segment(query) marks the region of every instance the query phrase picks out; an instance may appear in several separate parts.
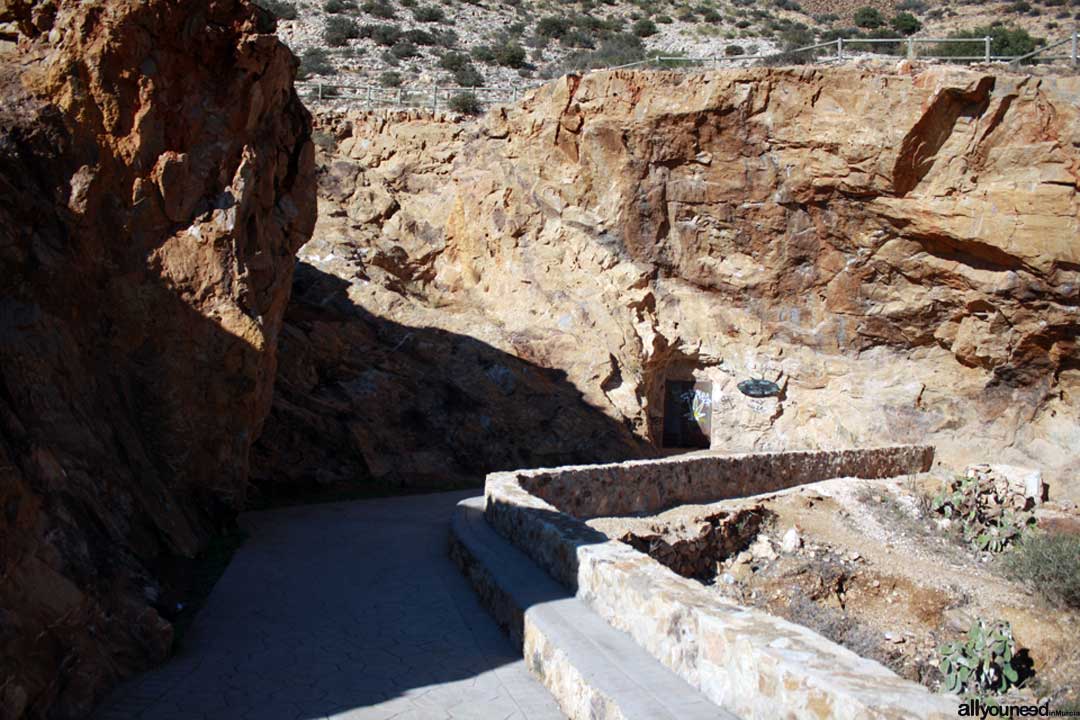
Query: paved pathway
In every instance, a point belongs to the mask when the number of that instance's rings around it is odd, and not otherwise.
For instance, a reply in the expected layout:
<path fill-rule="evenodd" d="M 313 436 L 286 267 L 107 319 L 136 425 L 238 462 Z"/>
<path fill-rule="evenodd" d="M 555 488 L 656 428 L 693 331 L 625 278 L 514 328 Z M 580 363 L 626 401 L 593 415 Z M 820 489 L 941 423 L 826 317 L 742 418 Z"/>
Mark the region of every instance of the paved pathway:
<path fill-rule="evenodd" d="M 250 533 L 185 638 L 185 651 L 161 668 L 141 675 L 116 690 L 97 711 L 95 720 L 141 719 L 154 720 L 394 720 L 554 720 L 562 718 L 549 694 L 528 673 L 512 646 L 479 604 L 473 592 L 446 555 L 449 517 L 456 502 L 475 491 L 296 507 L 242 516 L 241 523 Z"/>

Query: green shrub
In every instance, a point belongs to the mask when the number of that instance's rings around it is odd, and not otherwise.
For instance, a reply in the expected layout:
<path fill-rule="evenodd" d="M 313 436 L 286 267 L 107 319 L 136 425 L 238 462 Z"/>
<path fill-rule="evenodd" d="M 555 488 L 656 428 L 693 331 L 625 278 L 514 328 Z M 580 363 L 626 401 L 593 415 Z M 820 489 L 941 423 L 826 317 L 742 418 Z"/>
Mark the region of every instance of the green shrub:
<path fill-rule="evenodd" d="M 672 17 L 668 15 L 657 15 L 654 19 L 656 23 L 665 24 L 672 24 L 674 21 Z"/>
<path fill-rule="evenodd" d="M 602 40 L 599 47 L 595 50 L 590 52 L 579 52 L 568 55 L 564 62 L 565 70 L 583 70 L 624 65 L 642 60 L 646 57 L 644 44 L 640 38 L 630 33 L 613 33 Z"/>
<path fill-rule="evenodd" d="M 383 0 L 369 0 L 360 7 L 364 12 L 373 16 L 385 19 L 392 19 L 396 17 L 396 9 L 390 3 Z"/>
<path fill-rule="evenodd" d="M 537 23 L 536 30 L 536 34 L 542 37 L 553 38 L 560 38 L 574 26 L 570 18 L 549 16 L 543 18 Z"/>
<path fill-rule="evenodd" d="M 496 63 L 502 66 L 512 68 L 520 68 L 524 66 L 526 61 L 526 52 L 521 45 L 514 43 L 504 43 L 493 48 L 494 59 Z"/>
<path fill-rule="evenodd" d="M 457 85 L 464 87 L 479 87 L 483 85 L 484 81 L 483 75 L 471 65 L 456 70 L 453 75 L 454 81 Z"/>
<path fill-rule="evenodd" d="M 405 59 L 417 57 L 419 53 L 417 46 L 410 42 L 403 40 L 394 44 L 390 49 L 390 53 L 395 57 L 399 59 Z"/>
<path fill-rule="evenodd" d="M 947 37 L 955 39 L 972 38 L 972 43 L 955 43 L 939 44 L 934 47 L 934 54 L 949 57 L 981 57 L 984 51 L 983 38 L 987 36 L 991 37 L 991 55 L 1017 57 L 1031 52 L 1045 43 L 1045 39 L 1033 37 L 1023 28 L 1010 28 L 1000 25 L 992 25 L 952 33 Z"/>
<path fill-rule="evenodd" d="M 445 13 L 441 8 L 434 6 L 422 6 L 414 9 L 412 13 L 416 21 L 426 23 L 443 22 L 445 19 Z"/>
<path fill-rule="evenodd" d="M 877 9 L 870 7 L 862 7 L 857 9 L 854 15 L 854 22 L 856 26 L 866 29 L 875 29 L 885 25 L 885 19 Z"/>
<path fill-rule="evenodd" d="M 908 12 L 900 12 L 889 21 L 892 28 L 903 35 L 908 36 L 912 35 L 919 31 L 922 27 L 922 23 L 912 14 Z"/>
<path fill-rule="evenodd" d="M 385 24 L 367 25 L 360 28 L 360 36 L 371 39 L 378 45 L 385 47 L 390 47 L 397 43 L 401 38 L 402 33 L 399 27 L 395 25 Z"/>
<path fill-rule="evenodd" d="M 595 44 L 590 34 L 581 30 L 575 28 L 562 35 L 559 41 L 564 47 L 594 48 Z"/>
<path fill-rule="evenodd" d="M 297 16 L 297 11 L 294 3 L 283 1 L 285 0 L 256 0 L 255 4 L 269 12 L 278 19 L 289 20 L 294 20 Z"/>
<path fill-rule="evenodd" d="M 335 14 L 343 12 L 350 7 L 351 3 L 347 3 L 340 0 L 326 0 L 323 5 L 323 10 L 328 13 Z"/>
<path fill-rule="evenodd" d="M 452 29 L 447 28 L 445 29 L 439 29 L 434 32 L 436 39 L 436 45 L 446 48 L 456 47 L 458 38 L 457 35 Z"/>
<path fill-rule="evenodd" d="M 468 56 L 458 52 L 447 52 L 441 56 L 438 63 L 441 68 L 451 71 L 457 71 L 470 66 L 471 64 Z"/>
<path fill-rule="evenodd" d="M 454 95 L 450 98 L 448 104 L 451 110 L 460 113 L 468 115 L 475 115 L 481 113 L 482 107 L 479 99 L 473 92 L 462 92 Z"/>
<path fill-rule="evenodd" d="M 729 57 L 736 56 L 740 56 L 746 54 L 744 48 L 741 46 L 736 44 L 732 44 L 726 46 L 724 50 L 724 54 Z"/>
<path fill-rule="evenodd" d="M 401 74 L 395 71 L 384 71 L 379 77 L 379 82 L 382 87 L 400 87 L 403 82 L 403 78 Z"/>
<path fill-rule="evenodd" d="M 780 39 L 785 51 L 792 51 L 798 48 L 815 44 L 815 36 L 809 29 L 804 26 L 792 26 L 783 30 L 780 34 Z M 817 51 L 803 51 L 802 54 L 811 55 Z"/>
<path fill-rule="evenodd" d="M 470 49 L 470 54 L 473 59 L 488 64 L 495 64 L 495 53 L 493 48 L 487 45 L 477 45 Z"/>
<path fill-rule="evenodd" d="M 1052 602 L 1069 607 L 1080 608 L 1080 536 L 1049 533 L 1029 533 L 1002 559 L 1006 572 L 1012 577 L 1028 584 Z"/>
<path fill-rule="evenodd" d="M 841 35 L 853 46 L 859 49 L 881 54 L 898 54 L 901 50 L 900 43 L 865 43 L 861 44 L 857 41 L 863 38 L 881 39 L 894 38 L 901 40 L 903 36 L 890 29 L 881 29 L 860 33 L 851 29 L 832 31 L 823 35 L 822 41 L 832 40 Z"/>
<path fill-rule="evenodd" d="M 711 23 L 718 23 L 722 21 L 723 17 L 719 12 L 712 8 L 705 7 L 700 10 L 700 15 L 703 21 Z"/>
<path fill-rule="evenodd" d="M 1001 694 L 1019 682 L 1019 674 L 1011 663 L 1017 651 L 1010 624 L 1004 621 L 990 623 L 978 617 L 973 623 L 963 641 L 945 643 L 937 649 L 940 660 L 939 667 L 945 679 L 944 688 L 947 692 L 981 696 L 991 693 Z"/>
<path fill-rule="evenodd" d="M 334 16 L 327 19 L 323 34 L 323 38 L 327 45 L 334 47 L 338 47 L 346 45 L 348 40 L 359 37 L 360 35 L 359 30 L 355 22 L 351 19 L 339 16 Z"/>
<path fill-rule="evenodd" d="M 421 29 L 412 29 L 403 33 L 402 38 L 407 41 L 416 45 L 423 46 L 432 46 L 436 44 L 437 40 L 436 36 L 431 33 Z"/>
<path fill-rule="evenodd" d="M 299 74 L 301 79 L 309 77 L 313 75 L 332 75 L 337 73 L 330 61 L 330 57 L 326 51 L 320 48 L 310 48 L 303 53 L 301 57 Z"/>
<path fill-rule="evenodd" d="M 654 22 L 648 19 L 643 18 L 635 22 L 632 29 L 635 35 L 639 37 L 648 37 L 654 35 L 658 32 L 658 28 Z"/>

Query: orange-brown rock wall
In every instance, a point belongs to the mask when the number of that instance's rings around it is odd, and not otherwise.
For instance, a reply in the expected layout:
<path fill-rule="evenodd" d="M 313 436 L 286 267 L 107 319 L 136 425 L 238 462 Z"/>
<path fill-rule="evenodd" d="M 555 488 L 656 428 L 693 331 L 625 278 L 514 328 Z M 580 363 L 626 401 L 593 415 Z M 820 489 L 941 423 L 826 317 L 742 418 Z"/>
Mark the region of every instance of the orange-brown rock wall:
<path fill-rule="evenodd" d="M 1076 343 L 1080 311 L 1080 80 L 904 65 L 895 68 L 763 68 L 698 74 L 616 71 L 563 78 L 471 126 L 417 118 L 399 123 L 371 117 L 326 118 L 320 225 L 301 259 L 348 282 L 351 302 L 407 326 L 438 327 L 469 335 L 516 357 L 562 371 L 588 404 L 644 439 L 659 442 L 666 377 L 712 381 L 712 447 L 726 450 L 848 447 L 892 442 L 933 443 L 946 466 L 989 458 L 1042 468 L 1056 493 L 1080 499 L 1074 448 L 1080 440 L 1080 371 Z M 735 385 L 750 376 L 775 380 L 782 390 L 778 398 L 746 398 Z M 507 437 L 527 437 L 536 430 L 517 422 L 506 424 Z"/>
<path fill-rule="evenodd" d="M 272 20 L 248 3 L 230 0 L 81 2 L 0 2 L 0 356 L 0 718 L 85 717 L 94 699 L 119 678 L 164 658 L 171 645 L 170 604 L 157 572 L 173 558 L 195 556 L 216 527 L 240 506 L 246 492 L 248 452 L 270 406 L 278 334 L 290 289 L 296 251 L 309 236 L 315 216 L 314 173 L 309 117 L 292 90 L 296 59 L 273 35 Z"/>

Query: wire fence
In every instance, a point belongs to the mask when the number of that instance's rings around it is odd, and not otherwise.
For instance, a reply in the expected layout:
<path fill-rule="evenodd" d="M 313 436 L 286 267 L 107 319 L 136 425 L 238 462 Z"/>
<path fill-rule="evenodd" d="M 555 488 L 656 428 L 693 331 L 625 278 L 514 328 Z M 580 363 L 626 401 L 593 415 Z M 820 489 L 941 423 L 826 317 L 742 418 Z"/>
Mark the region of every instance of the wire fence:
<path fill-rule="evenodd" d="M 1080 69 L 1080 32 L 1073 32 L 1071 36 L 1018 56 L 992 54 L 993 38 L 989 36 L 978 38 L 928 38 L 924 37 L 892 38 L 843 38 L 782 51 L 764 54 L 744 54 L 706 57 L 656 56 L 606 69 L 610 70 L 636 68 L 681 66 L 702 67 L 719 67 L 729 64 L 751 61 L 782 61 L 786 59 L 813 59 L 820 62 L 852 60 L 859 48 L 866 50 L 865 46 L 885 46 L 889 55 L 903 55 L 910 59 L 961 62 L 1007 63 L 1014 66 L 1026 61 L 1041 62 L 1045 61 L 1056 62 L 1067 61 L 1073 70 Z M 941 54 L 926 51 L 928 46 L 960 45 L 975 48 L 971 55 Z M 1069 51 L 1064 54 L 1048 55 L 1044 53 L 1069 45 Z"/>
<path fill-rule="evenodd" d="M 994 55 L 991 36 L 980 38 L 843 38 L 773 53 L 693 57 L 656 55 L 635 62 L 592 70 L 601 71 L 628 69 L 704 69 L 746 64 L 792 62 L 840 63 L 855 59 L 860 51 L 882 52 L 876 48 L 883 48 L 886 54 L 903 56 L 909 59 L 957 62 L 1005 63 L 1015 67 L 1022 63 L 1066 62 L 1073 73 L 1080 71 L 1080 32 L 1074 31 L 1071 36 L 1018 56 Z M 334 84 L 318 80 L 296 82 L 300 94 L 310 101 L 341 103 L 367 110 L 419 110 L 436 114 L 441 111 L 474 112 L 495 104 L 512 103 L 542 82 L 501 87 L 474 87 L 434 85 L 427 87 L 403 87 L 391 88 L 373 85 Z M 956 55 L 939 49 L 962 44 L 975 49 L 970 55 Z M 1066 49 L 1052 55 L 1047 53 L 1061 48 Z"/>

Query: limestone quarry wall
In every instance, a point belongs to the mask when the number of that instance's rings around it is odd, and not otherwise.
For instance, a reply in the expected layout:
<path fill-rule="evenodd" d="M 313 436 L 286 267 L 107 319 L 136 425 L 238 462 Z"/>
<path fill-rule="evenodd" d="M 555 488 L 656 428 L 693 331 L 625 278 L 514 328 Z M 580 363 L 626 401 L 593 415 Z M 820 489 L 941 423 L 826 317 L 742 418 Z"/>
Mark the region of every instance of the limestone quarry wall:
<path fill-rule="evenodd" d="M 988 457 L 1044 470 L 1053 494 L 1079 499 L 1074 449 L 1080 441 L 1080 372 L 1076 344 L 1080 305 L 1080 79 L 903 65 L 895 71 L 863 68 L 761 68 L 696 74 L 617 71 L 562 78 L 472 125 L 414 117 L 395 122 L 372 116 L 321 118 L 321 217 L 315 237 L 300 255 L 317 270 L 344 280 L 350 302 L 402 328 L 368 346 L 389 350 L 419 327 L 468 336 L 510 357 L 562 373 L 584 402 L 649 446 L 659 444 L 665 379 L 686 378 L 712 382 L 712 449 L 735 451 L 933 442 L 941 462 L 955 467 Z M 514 408 L 531 407 L 532 397 L 479 381 L 463 390 L 491 422 L 448 428 L 484 451 L 527 439 L 545 445 L 554 435 L 523 412 L 513 418 L 486 410 L 501 392 Z M 334 419 L 361 439 L 381 432 L 356 409 Z M 748 398 L 735 385 L 751 376 L 776 381 L 776 397 Z M 420 447 L 385 432 L 380 446 L 407 465 Z M 454 467 L 446 450 L 435 448 L 423 459 L 430 466 Z M 423 383 L 449 377 L 435 367 Z M 582 433 L 563 432 L 558 439 L 571 442 Z M 307 407 L 321 422 L 329 413 Z"/>
<path fill-rule="evenodd" d="M 192 558 L 244 501 L 249 449 L 270 406 L 277 338 L 289 292 L 296 251 L 310 235 L 316 207 L 310 119 L 292 89 L 296 60 L 275 37 L 269 15 L 237 0 L 14 1 L 0 3 L 0 595 L 0 718 L 85 718 L 96 698 L 118 679 L 167 657 L 177 597 L 161 577 L 176 558 Z"/>

